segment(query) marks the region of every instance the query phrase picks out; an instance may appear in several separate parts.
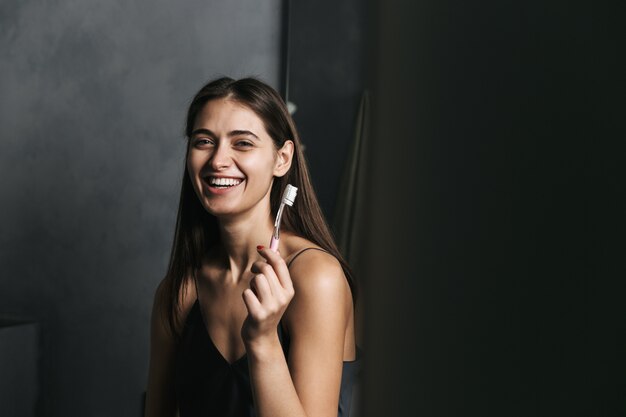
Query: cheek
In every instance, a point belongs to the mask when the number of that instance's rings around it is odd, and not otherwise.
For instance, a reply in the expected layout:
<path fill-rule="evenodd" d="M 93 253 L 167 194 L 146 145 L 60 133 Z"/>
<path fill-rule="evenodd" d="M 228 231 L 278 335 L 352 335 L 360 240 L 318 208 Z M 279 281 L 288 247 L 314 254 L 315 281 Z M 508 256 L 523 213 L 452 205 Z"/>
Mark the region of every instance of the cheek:
<path fill-rule="evenodd" d="M 200 158 L 192 153 L 189 153 L 186 159 L 188 171 L 190 175 L 193 179 L 200 170 L 202 166 L 202 162 Z"/>
<path fill-rule="evenodd" d="M 268 177 L 272 177 L 274 163 L 273 159 L 266 154 L 257 153 L 248 157 L 239 159 L 238 164 L 240 168 L 251 180 L 256 178 L 264 180 Z"/>

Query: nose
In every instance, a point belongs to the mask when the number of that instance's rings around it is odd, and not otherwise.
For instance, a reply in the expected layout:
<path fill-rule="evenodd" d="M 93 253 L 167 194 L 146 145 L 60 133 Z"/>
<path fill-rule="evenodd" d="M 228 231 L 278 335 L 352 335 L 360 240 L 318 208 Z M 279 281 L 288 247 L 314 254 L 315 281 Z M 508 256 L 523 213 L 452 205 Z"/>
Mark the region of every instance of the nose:
<path fill-rule="evenodd" d="M 229 167 L 232 161 L 230 150 L 228 146 L 220 141 L 214 149 L 209 161 L 210 166 L 213 170 L 218 171 Z"/>

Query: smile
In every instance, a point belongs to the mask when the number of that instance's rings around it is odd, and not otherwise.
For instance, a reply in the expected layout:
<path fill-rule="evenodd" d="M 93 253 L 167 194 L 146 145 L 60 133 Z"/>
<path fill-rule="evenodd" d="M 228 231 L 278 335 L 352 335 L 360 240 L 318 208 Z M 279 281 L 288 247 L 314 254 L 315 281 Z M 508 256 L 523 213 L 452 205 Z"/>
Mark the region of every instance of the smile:
<path fill-rule="evenodd" d="M 234 188 L 244 182 L 244 180 L 240 178 L 234 178 L 212 177 L 204 177 L 204 183 L 208 186 L 209 190 L 213 192 L 226 190 Z"/>

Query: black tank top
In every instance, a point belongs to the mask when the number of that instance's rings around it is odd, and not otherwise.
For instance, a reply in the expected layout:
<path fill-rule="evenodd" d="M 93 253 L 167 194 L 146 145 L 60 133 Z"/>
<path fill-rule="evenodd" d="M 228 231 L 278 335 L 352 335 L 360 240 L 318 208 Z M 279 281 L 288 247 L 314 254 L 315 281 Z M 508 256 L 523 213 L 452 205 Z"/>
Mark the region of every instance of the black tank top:
<path fill-rule="evenodd" d="M 226 360 L 215 346 L 208 333 L 202 317 L 198 300 L 197 299 L 187 317 L 176 355 L 174 384 L 180 417 L 254 417 L 255 413 L 250 382 L 247 354 L 231 363 Z M 353 386 L 356 380 L 359 366 L 359 352 L 355 361 L 344 361 L 338 411 L 338 417 L 348 417 L 350 413 Z M 282 331 L 282 327 L 279 323 L 278 334 L 286 358 L 289 350 L 289 337 Z M 318 248 L 307 248 L 295 254 L 288 266 L 304 251 Z"/>

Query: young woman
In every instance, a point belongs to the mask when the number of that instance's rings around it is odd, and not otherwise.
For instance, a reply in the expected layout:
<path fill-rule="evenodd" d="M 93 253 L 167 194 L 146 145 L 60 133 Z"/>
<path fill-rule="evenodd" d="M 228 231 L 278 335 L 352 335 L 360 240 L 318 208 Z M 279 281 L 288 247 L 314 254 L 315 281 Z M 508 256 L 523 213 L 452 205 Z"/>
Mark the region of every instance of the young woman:
<path fill-rule="evenodd" d="M 353 303 L 354 285 L 350 271 L 333 241 L 314 193 L 295 125 L 279 95 L 270 87 L 258 80 L 221 78 L 204 86 L 193 99 L 187 115 L 187 155 L 174 241 L 167 274 L 157 289 L 152 316 L 150 368 L 146 404 L 146 416 L 194 416 L 323 417 L 348 416 L 356 364 Z M 278 208 L 287 183 L 297 187 L 298 191 L 293 207 L 286 207 L 283 215 L 278 252 L 268 249 Z"/>

